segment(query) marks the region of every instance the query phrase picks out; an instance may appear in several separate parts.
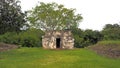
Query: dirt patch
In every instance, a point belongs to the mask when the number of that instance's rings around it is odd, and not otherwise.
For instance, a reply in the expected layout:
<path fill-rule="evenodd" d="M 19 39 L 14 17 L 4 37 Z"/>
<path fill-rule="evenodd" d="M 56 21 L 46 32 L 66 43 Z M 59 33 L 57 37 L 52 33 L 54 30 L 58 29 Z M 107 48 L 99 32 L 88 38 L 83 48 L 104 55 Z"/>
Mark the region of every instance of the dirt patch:
<path fill-rule="evenodd" d="M 5 51 L 18 48 L 18 46 L 16 45 L 10 44 L 0 43 L 0 52 L 3 51 Z"/>
<path fill-rule="evenodd" d="M 101 55 L 104 55 L 111 58 L 120 58 L 120 45 L 96 45 L 89 47 L 89 48 Z"/>

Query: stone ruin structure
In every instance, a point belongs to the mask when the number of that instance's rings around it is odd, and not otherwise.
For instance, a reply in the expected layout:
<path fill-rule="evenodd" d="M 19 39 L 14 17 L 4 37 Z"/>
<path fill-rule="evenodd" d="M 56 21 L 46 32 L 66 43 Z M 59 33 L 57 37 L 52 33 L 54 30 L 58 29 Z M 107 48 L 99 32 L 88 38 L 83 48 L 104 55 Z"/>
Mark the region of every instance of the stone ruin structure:
<path fill-rule="evenodd" d="M 70 30 L 62 30 L 60 31 L 46 31 L 44 36 L 42 38 L 42 44 L 43 48 L 48 49 L 58 49 L 56 48 L 63 49 L 73 49 L 74 47 L 74 39 L 72 34 Z"/>

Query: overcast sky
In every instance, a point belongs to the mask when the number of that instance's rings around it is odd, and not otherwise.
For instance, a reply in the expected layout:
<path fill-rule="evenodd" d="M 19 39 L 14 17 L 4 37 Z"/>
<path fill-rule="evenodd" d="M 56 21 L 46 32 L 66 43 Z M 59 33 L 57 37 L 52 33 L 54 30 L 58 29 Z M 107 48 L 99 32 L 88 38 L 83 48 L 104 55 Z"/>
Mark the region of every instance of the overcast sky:
<path fill-rule="evenodd" d="M 105 26 L 104 25 L 109 23 L 110 24 L 118 23 L 120 25 L 119 21 L 120 23 L 120 0 L 19 0 L 21 1 L 21 6 L 23 11 L 29 10 L 33 8 L 31 7 L 35 7 L 36 4 L 37 6 L 38 1 L 40 2 L 44 2 L 46 3 L 51 2 L 55 2 L 59 4 L 63 4 L 66 8 L 74 8 L 76 9 L 76 13 L 82 14 L 83 19 L 84 18 L 82 22 L 80 24 L 79 28 L 84 29 L 88 29 L 99 30 L 103 30 L 101 29 Z"/>

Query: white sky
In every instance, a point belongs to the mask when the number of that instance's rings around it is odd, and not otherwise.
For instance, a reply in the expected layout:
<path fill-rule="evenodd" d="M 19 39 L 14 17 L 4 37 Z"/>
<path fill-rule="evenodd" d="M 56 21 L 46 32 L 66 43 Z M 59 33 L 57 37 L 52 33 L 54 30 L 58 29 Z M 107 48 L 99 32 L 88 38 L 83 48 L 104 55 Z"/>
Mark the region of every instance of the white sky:
<path fill-rule="evenodd" d="M 37 6 L 38 1 L 40 2 L 44 2 L 46 3 L 51 2 L 55 2 L 59 4 L 63 4 L 66 8 L 74 8 L 76 9 L 76 13 L 82 14 L 83 20 L 80 24 L 79 28 L 84 29 L 88 29 L 99 30 L 103 30 L 101 29 L 105 26 L 103 25 L 110 23 L 108 24 L 112 24 L 116 23 L 120 24 L 119 21 L 120 23 L 120 0 L 20 0 L 21 2 L 21 6 L 23 11 L 32 9 L 33 6 L 34 8 L 36 4 Z"/>

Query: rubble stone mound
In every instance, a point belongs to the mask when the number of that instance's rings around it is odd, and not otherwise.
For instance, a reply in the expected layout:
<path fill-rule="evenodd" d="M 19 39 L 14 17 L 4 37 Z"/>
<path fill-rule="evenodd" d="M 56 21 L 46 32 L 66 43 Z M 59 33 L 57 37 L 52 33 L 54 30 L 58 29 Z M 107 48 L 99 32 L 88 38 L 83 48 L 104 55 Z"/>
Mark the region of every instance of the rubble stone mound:
<path fill-rule="evenodd" d="M 0 52 L 3 51 L 8 51 L 9 50 L 18 48 L 18 46 L 13 44 L 10 44 L 0 43 Z"/>

